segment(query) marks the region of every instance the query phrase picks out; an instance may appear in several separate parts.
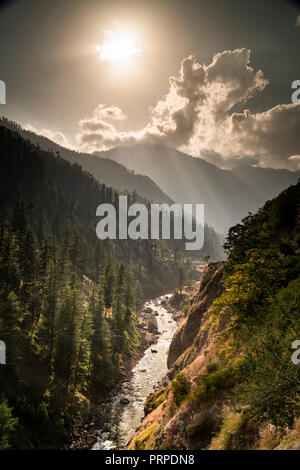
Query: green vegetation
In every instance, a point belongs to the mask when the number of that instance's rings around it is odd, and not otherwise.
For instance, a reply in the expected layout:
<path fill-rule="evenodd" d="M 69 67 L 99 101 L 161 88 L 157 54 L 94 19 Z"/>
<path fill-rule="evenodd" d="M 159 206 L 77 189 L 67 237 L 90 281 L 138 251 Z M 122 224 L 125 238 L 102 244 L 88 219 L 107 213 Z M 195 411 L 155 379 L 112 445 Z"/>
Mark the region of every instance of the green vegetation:
<path fill-rule="evenodd" d="M 206 447 L 209 443 L 214 433 L 218 427 L 218 422 L 215 417 L 212 413 L 208 411 L 203 411 L 205 412 L 198 413 L 193 417 L 192 421 L 188 424 L 186 428 L 187 438 L 191 445 L 193 449 L 201 449 Z"/>
<path fill-rule="evenodd" d="M 159 240 L 111 240 L 99 241 L 96 237 L 96 207 L 103 202 L 113 203 L 120 196 L 114 190 L 98 183 L 77 165 L 72 165 L 49 152 L 43 151 L 4 127 L 0 127 L 1 176 L 0 195 L 1 204 L 0 217 L 0 339 L 6 342 L 7 364 L 0 369 L 1 409 L 3 414 L 2 445 L 22 449 L 56 448 L 63 445 L 75 421 L 85 418 L 91 400 L 107 393 L 118 379 L 120 370 L 126 359 L 135 354 L 140 342 L 136 315 L 144 299 L 176 285 L 180 267 L 185 265 L 185 272 L 190 274 L 189 265 L 174 256 L 175 245 Z M 128 195 L 131 203 L 138 199 L 137 194 Z"/>
<path fill-rule="evenodd" d="M 180 448 L 200 449 L 204 448 L 225 450 L 242 449 L 299 448 L 300 398 L 300 367 L 292 361 L 292 343 L 300 337 L 300 182 L 265 205 L 257 214 L 248 216 L 238 225 L 230 229 L 225 246 L 228 254 L 223 282 L 224 287 L 223 294 L 214 301 L 211 317 L 211 329 L 216 332 L 214 341 L 206 349 L 216 360 L 206 363 L 206 371 L 200 373 L 198 377 L 195 362 L 189 371 L 191 361 L 189 356 L 184 364 L 193 381 L 197 380 L 197 385 L 190 390 L 185 377 L 182 373 L 177 375 L 172 383 L 174 399 L 169 408 L 168 420 L 174 415 L 181 403 L 185 400 L 185 405 L 176 418 L 178 423 L 187 422 L 186 436 L 181 435 Z M 161 443 L 162 448 L 173 448 L 179 434 L 174 423 L 174 431 L 169 433 L 167 439 Z M 205 356 L 205 351 L 194 343 L 190 348 L 196 348 L 196 353 Z"/>
<path fill-rule="evenodd" d="M 248 419 L 246 415 L 241 413 L 228 412 L 230 413 L 225 414 L 221 428 L 214 442 L 214 446 L 216 446 L 218 450 L 243 450 L 250 449 L 254 441 L 257 436 L 257 427 L 252 421 Z"/>
<path fill-rule="evenodd" d="M 226 390 L 232 388 L 235 383 L 235 372 L 233 368 L 229 366 L 221 369 L 206 373 L 203 373 L 200 378 L 200 385 L 196 386 L 193 391 L 193 396 L 196 400 L 203 401 L 208 401 L 214 399 L 218 392 Z"/>
<path fill-rule="evenodd" d="M 190 390 L 190 384 L 189 382 L 183 373 L 178 373 L 175 377 L 172 382 L 172 390 L 176 406 L 179 406 L 184 399 L 186 398 Z"/>
<path fill-rule="evenodd" d="M 187 313 L 189 305 L 190 300 L 188 294 L 186 293 L 182 293 L 180 294 L 178 290 L 175 290 L 168 302 L 168 305 L 173 309 L 177 311 L 183 312 L 185 314 Z"/>
<path fill-rule="evenodd" d="M 39 243 L 27 223 L 22 234 L 13 229 L 13 225 L 7 220 L 3 227 L 0 239 L 1 279 L 1 338 L 5 341 L 7 350 L 7 365 L 1 368 L 0 383 L 15 416 L 19 417 L 20 425 L 12 437 L 13 446 L 23 448 L 54 446 L 52 439 L 63 436 L 72 423 L 73 417 L 86 411 L 89 402 L 84 398 L 105 393 L 118 377 L 120 364 L 137 350 L 140 337 L 137 327 L 133 289 L 134 283 L 130 269 L 108 259 L 104 272 L 111 271 L 115 279 L 108 291 L 105 274 L 101 275 L 98 281 L 92 281 L 77 272 L 70 259 L 70 248 L 65 238 L 62 245 L 43 240 Z"/>
<path fill-rule="evenodd" d="M 135 439 L 134 448 L 136 450 L 145 450 L 146 446 L 149 442 L 150 438 L 151 438 L 155 437 L 155 434 L 158 428 L 158 423 L 156 423 L 151 426 L 139 434 L 136 440 Z"/>
<path fill-rule="evenodd" d="M 300 374 L 299 367 L 292 362 L 291 357 L 293 351 L 291 347 L 293 341 L 298 338 L 300 327 L 300 277 L 290 282 L 286 288 L 282 288 L 275 297 L 266 316 L 265 323 L 253 342 L 249 347 L 244 359 L 240 366 L 240 374 L 242 382 L 235 390 L 235 401 L 249 407 L 249 413 L 260 419 L 268 418 L 273 424 L 282 426 L 292 425 L 295 417 L 299 415 L 300 393 Z"/>
<path fill-rule="evenodd" d="M 4 450 L 9 448 L 9 439 L 10 435 L 16 428 L 18 424 L 18 418 L 14 418 L 12 414 L 12 409 L 8 407 L 7 401 L 5 400 L 0 403 L 0 450 Z"/>
<path fill-rule="evenodd" d="M 145 415 L 149 414 L 151 412 L 159 406 L 163 402 L 166 397 L 166 393 L 165 389 L 161 389 L 159 390 L 153 394 L 149 395 L 145 403 L 144 408 Z"/>
<path fill-rule="evenodd" d="M 292 426 L 295 419 L 299 416 L 300 386 L 300 368 L 292 362 L 292 341 L 299 339 L 300 321 L 300 182 L 285 191 L 273 201 L 269 201 L 256 215 L 249 215 L 242 223 L 231 229 L 225 246 L 229 256 L 226 266 L 225 290 L 222 296 L 214 303 L 214 317 L 226 323 L 226 329 L 220 339 L 219 344 L 229 364 L 236 358 L 240 358 L 236 376 L 236 385 L 232 396 L 235 406 L 242 407 L 247 415 L 261 421 L 267 420 L 278 426 Z"/>

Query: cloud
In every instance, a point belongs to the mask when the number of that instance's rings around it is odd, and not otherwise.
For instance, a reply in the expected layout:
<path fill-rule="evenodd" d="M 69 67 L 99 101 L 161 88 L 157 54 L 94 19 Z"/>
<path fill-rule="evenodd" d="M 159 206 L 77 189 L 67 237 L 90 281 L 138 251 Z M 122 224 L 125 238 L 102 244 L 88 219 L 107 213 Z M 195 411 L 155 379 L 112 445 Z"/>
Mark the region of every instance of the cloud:
<path fill-rule="evenodd" d="M 236 140 L 239 151 L 245 153 L 247 151 L 249 155 L 259 155 L 263 160 L 265 165 L 286 166 L 293 167 L 295 161 L 292 157 L 298 154 L 300 150 L 300 106 L 292 104 L 283 104 L 275 107 L 265 112 L 258 114 L 252 114 L 246 110 L 243 114 L 234 113 L 231 117 L 232 129 L 232 133 Z"/>
<path fill-rule="evenodd" d="M 243 48 L 231 51 L 226 50 L 215 55 L 209 65 L 199 64 L 194 56 L 186 57 L 182 62 L 178 75 L 169 78 L 169 91 L 150 110 L 150 121 L 143 129 L 136 131 L 122 131 L 118 127 L 125 117 L 118 106 L 98 105 L 91 118 L 82 119 L 79 124 L 79 132 L 76 137 L 78 148 L 85 151 L 103 150 L 118 146 L 140 143 L 159 143 L 175 147 L 224 167 L 230 167 L 242 163 L 297 168 L 298 160 L 290 157 L 299 155 L 300 145 L 300 105 L 280 105 L 261 113 L 254 114 L 246 109 L 242 112 L 236 112 L 236 107 L 246 106 L 247 101 L 258 93 L 262 92 L 268 83 L 261 70 L 255 71 L 250 65 L 250 50 Z"/>
<path fill-rule="evenodd" d="M 71 148 L 67 138 L 66 137 L 62 132 L 58 131 L 53 131 L 49 129 L 44 128 L 42 129 L 38 129 L 30 124 L 29 123 L 24 126 L 24 129 L 34 133 L 45 137 L 60 145 L 64 147 Z"/>
<path fill-rule="evenodd" d="M 295 26 L 298 27 L 300 26 L 300 15 L 298 15 L 296 21 Z"/>

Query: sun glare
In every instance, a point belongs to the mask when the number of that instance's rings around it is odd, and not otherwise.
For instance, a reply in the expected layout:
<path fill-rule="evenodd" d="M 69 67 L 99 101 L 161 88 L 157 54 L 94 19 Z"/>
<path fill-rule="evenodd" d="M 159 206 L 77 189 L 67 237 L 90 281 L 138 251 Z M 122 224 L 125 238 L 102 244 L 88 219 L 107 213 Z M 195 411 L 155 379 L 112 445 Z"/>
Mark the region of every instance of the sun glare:
<path fill-rule="evenodd" d="M 129 30 L 124 28 L 120 30 L 114 31 L 109 30 L 104 32 L 105 36 L 105 40 L 102 45 L 98 45 L 96 49 L 99 53 L 99 58 L 104 61 L 119 63 L 127 63 L 141 51 L 141 50 L 137 48 L 136 41 L 136 34 Z"/>

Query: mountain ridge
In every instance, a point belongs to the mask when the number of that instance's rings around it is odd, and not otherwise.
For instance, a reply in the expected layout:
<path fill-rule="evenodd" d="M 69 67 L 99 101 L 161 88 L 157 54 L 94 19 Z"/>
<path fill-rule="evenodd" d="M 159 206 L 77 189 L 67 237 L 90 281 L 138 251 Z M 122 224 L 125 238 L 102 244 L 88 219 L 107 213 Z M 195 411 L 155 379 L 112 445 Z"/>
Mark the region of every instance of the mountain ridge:
<path fill-rule="evenodd" d="M 91 154 L 78 152 L 61 146 L 45 137 L 26 130 L 17 124 L 2 117 L 0 123 L 13 130 L 45 150 L 50 150 L 57 153 L 69 162 L 78 164 L 86 171 L 92 174 L 98 181 L 119 191 L 136 192 L 148 200 L 154 202 L 171 204 L 175 201 L 180 203 L 205 204 L 205 220 L 208 226 L 213 227 L 219 234 L 225 234 L 230 227 L 241 221 L 244 217 L 262 207 L 266 201 L 275 197 L 290 185 L 295 184 L 300 176 L 300 171 L 292 171 L 285 169 L 279 169 L 255 167 L 244 165 L 237 166 L 230 170 L 221 168 L 201 158 L 191 156 L 173 148 L 164 146 L 160 144 L 139 144 L 129 147 L 118 147 L 108 150 Z"/>
<path fill-rule="evenodd" d="M 300 176 L 300 171 L 294 172 L 287 170 L 268 169 L 252 167 L 244 167 L 244 171 L 237 169 L 228 170 L 222 169 L 203 159 L 190 156 L 172 148 L 156 144 L 152 145 L 139 144 L 132 147 L 120 147 L 97 153 L 101 158 L 106 157 L 123 164 L 137 172 L 148 175 L 154 182 L 176 202 L 185 203 L 204 203 L 206 222 L 220 233 L 224 233 L 233 225 L 237 223 L 250 212 L 254 212 L 268 200 L 276 196 L 284 189 L 290 185 L 295 184 Z M 256 182 L 256 175 L 260 175 L 260 179 Z M 247 170 L 251 177 L 247 178 Z"/>
<path fill-rule="evenodd" d="M 16 123 L 8 120 L 3 117 L 0 120 L 0 124 L 18 133 L 24 138 L 30 140 L 33 144 L 37 145 L 44 150 L 60 154 L 60 156 L 71 163 L 76 163 L 81 166 L 83 170 L 92 174 L 96 180 L 105 185 L 110 186 L 119 191 L 137 192 L 141 196 L 150 201 L 161 203 L 161 202 L 172 203 L 171 198 L 160 189 L 148 176 L 136 174 L 132 171 L 128 170 L 123 164 L 119 164 L 110 159 L 96 157 L 91 154 L 83 153 L 61 146 L 48 138 L 30 131 L 26 130 Z"/>

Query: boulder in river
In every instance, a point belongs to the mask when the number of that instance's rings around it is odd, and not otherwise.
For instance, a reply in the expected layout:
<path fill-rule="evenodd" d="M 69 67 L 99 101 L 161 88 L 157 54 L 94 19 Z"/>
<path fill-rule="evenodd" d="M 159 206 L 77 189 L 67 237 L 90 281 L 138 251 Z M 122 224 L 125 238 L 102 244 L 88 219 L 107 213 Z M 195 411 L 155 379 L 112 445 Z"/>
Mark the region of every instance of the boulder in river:
<path fill-rule="evenodd" d="M 145 312 L 143 313 L 152 313 L 152 308 L 148 307 L 147 307 L 146 308 L 145 307 L 143 311 Z"/>
<path fill-rule="evenodd" d="M 158 353 L 158 351 L 154 349 L 151 349 L 151 352 L 154 353 Z"/>
<path fill-rule="evenodd" d="M 158 334 L 158 330 L 156 324 L 152 323 L 149 323 L 148 327 L 148 331 L 151 333 L 156 334 Z"/>
<path fill-rule="evenodd" d="M 130 403 L 130 400 L 124 397 L 122 399 L 121 397 L 120 403 L 124 405 L 126 405 Z"/>

